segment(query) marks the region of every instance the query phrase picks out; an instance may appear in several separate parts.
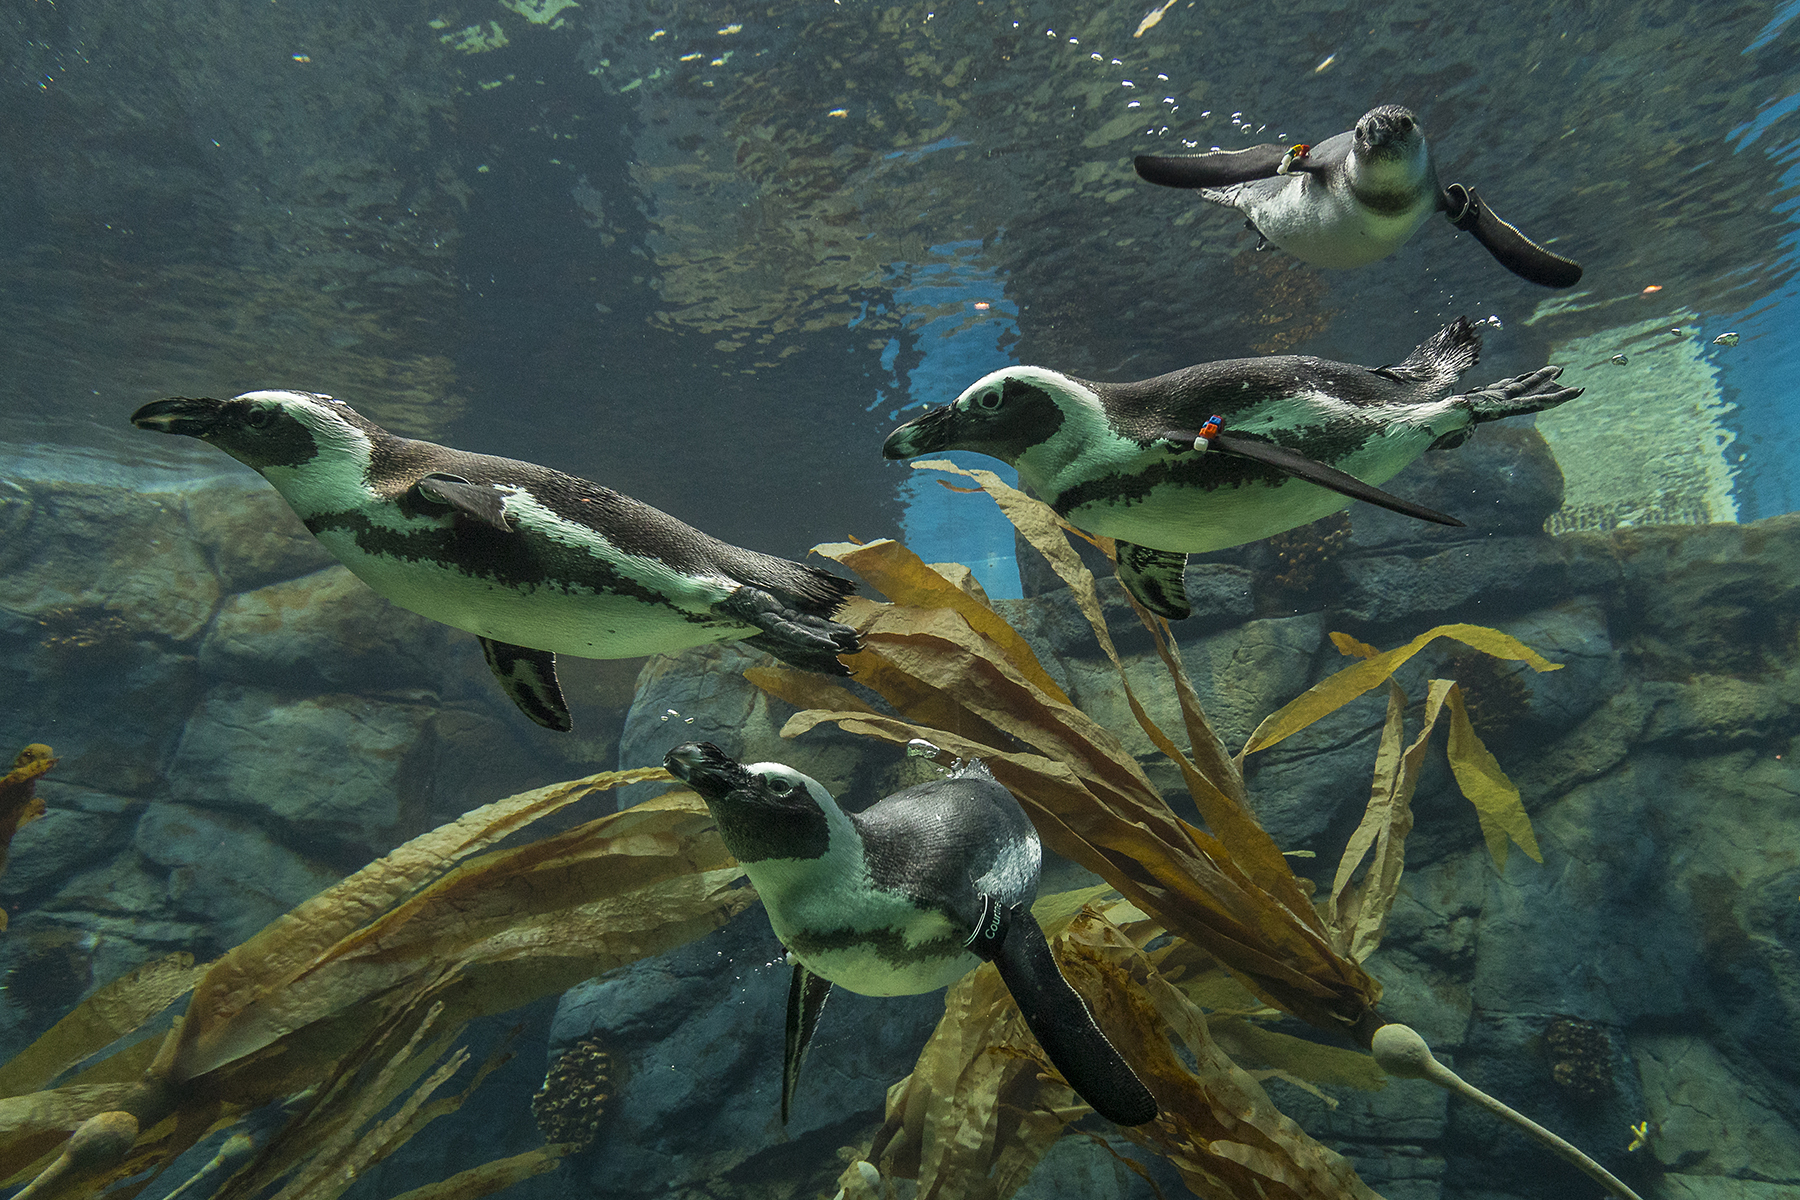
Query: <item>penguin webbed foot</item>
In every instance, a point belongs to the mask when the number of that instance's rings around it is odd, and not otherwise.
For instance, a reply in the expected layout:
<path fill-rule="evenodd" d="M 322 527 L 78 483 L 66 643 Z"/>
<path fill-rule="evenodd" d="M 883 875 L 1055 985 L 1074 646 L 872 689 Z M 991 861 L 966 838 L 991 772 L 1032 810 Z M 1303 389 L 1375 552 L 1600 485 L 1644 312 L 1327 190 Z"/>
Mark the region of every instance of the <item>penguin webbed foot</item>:
<path fill-rule="evenodd" d="M 1514 226 L 1500 218 L 1479 197 L 1473 189 L 1460 184 L 1453 184 L 1444 189 L 1439 201 L 1440 208 L 1453 225 L 1472 234 L 1503 267 L 1528 281 L 1551 288 L 1569 288 L 1580 281 L 1583 271 L 1579 263 L 1550 251 L 1530 239 Z"/>
<path fill-rule="evenodd" d="M 1115 541 L 1116 569 L 1121 585 L 1147 610 L 1167 620 L 1184 620 L 1193 614 L 1184 589 L 1187 554 L 1154 549 L 1123 541 Z"/>
<path fill-rule="evenodd" d="M 1454 397 L 1450 400 L 1467 408 L 1476 423 L 1480 423 L 1539 412 L 1563 404 L 1583 394 L 1584 389 L 1565 387 L 1556 382 L 1564 368 L 1559 365 L 1548 365 L 1535 371 L 1496 382 L 1478 390 Z"/>
<path fill-rule="evenodd" d="M 786 662 L 805 669 L 841 676 L 851 673 L 837 659 L 836 655 L 856 653 L 861 649 L 859 636 L 850 627 L 825 618 L 796 611 L 771 593 L 744 583 L 727 598 L 714 606 L 715 612 L 755 626 L 766 631 L 743 640 Z"/>
<path fill-rule="evenodd" d="M 1019 905 L 1011 911 L 1009 926 L 992 959 L 1027 1024 L 1055 1067 L 1080 1097 L 1106 1118 L 1124 1126 L 1142 1125 L 1156 1118 L 1159 1110 L 1155 1099 L 1098 1026 L 1082 998 L 1062 975 L 1040 926 L 1026 905 Z"/>
<path fill-rule="evenodd" d="M 513 645 L 480 636 L 484 657 L 497 682 L 519 709 L 536 724 L 556 732 L 572 731 L 572 720 L 556 674 L 554 652 Z"/>

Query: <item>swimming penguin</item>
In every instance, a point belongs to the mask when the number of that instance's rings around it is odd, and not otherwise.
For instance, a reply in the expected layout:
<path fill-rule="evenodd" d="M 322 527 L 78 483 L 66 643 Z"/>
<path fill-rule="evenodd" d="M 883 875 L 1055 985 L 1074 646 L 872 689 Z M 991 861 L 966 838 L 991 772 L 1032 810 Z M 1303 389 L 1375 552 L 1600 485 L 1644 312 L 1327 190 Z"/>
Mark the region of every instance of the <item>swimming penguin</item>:
<path fill-rule="evenodd" d="M 911 995 L 946 987 L 984 960 L 994 962 L 1033 1034 L 1072 1088 L 1102 1115 L 1122 1125 L 1142 1125 L 1157 1116 L 1157 1103 L 1094 1021 L 1081 997 L 1065 980 L 1029 907 L 1036 894 L 1041 862 L 1041 842 L 1018 802 L 980 763 L 886 797 L 860 813 L 847 813 L 819 782 L 780 763 L 739 764 L 711 743 L 686 743 L 668 752 L 664 766 L 699 792 L 718 824 L 721 837 L 757 889 L 775 932 L 795 964 L 789 995 L 782 1104 L 784 1124 L 804 1054 L 832 983 L 871 996 Z"/>
<path fill-rule="evenodd" d="M 1445 396 L 1458 376 L 1477 361 L 1481 337 L 1466 318 L 1459 318 L 1421 345 L 1400 365 L 1371 369 L 1301 355 L 1215 361 L 1131 384 L 1091 382 L 1036 366 L 1009 367 L 984 376 L 948 405 L 934 409 L 889 433 L 882 453 L 891 460 L 956 449 L 980 452 L 1009 462 L 1030 489 L 1082 531 L 1114 538 L 1120 582 L 1149 610 L 1172 620 L 1191 615 L 1184 591 L 1185 556 L 1251 542 L 1316 520 L 1358 499 L 1439 524 L 1461 525 L 1455 518 L 1392 496 L 1377 487 L 1429 449 L 1459 446 L 1476 424 L 1551 408 L 1582 394 L 1554 383 L 1562 368 L 1554 365 L 1465 394 Z"/>
<path fill-rule="evenodd" d="M 572 723 L 555 674 L 554 656 L 629 658 L 740 638 L 800 668 L 847 675 L 835 656 L 860 647 L 854 630 L 830 620 L 855 585 L 827 572 L 723 543 L 648 505 L 588 481 L 533 464 L 467 452 L 392 435 L 330 396 L 292 391 L 255 391 L 228 400 L 172 398 L 146 404 L 130 418 L 138 428 L 202 438 L 263 474 L 324 546 L 373 589 L 401 607 L 477 635 L 494 676 L 523 712 L 544 728 L 567 732 Z"/>
<path fill-rule="evenodd" d="M 1399 248 L 1433 212 L 1442 212 L 1457 228 L 1472 233 L 1505 268 L 1532 282 L 1552 288 L 1569 288 L 1581 280 L 1582 266 L 1535 243 L 1488 208 L 1472 189 L 1458 183 L 1441 188 L 1419 119 L 1405 107 L 1390 104 L 1368 111 L 1353 129 L 1313 146 L 1269 144 L 1241 150 L 1177 156 L 1137 156 L 1133 165 L 1144 180 L 1167 186 L 1199 189 L 1206 200 L 1239 209 L 1262 239 L 1315 266 L 1353 268 L 1384 258 Z"/>

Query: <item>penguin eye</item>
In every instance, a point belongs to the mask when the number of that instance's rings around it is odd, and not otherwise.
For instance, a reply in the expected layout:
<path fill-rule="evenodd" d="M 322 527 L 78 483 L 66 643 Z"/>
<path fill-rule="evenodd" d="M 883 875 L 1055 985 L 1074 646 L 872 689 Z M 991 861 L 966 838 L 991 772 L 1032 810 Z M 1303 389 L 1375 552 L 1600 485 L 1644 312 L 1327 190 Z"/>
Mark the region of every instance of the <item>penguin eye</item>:
<path fill-rule="evenodd" d="M 791 794 L 794 789 L 793 782 L 785 778 L 777 776 L 766 777 L 765 783 L 769 791 L 776 796 L 785 796 Z"/>
<path fill-rule="evenodd" d="M 244 419 L 245 425 L 252 429 L 265 429 L 273 422 L 275 415 L 274 410 L 261 406 L 252 406 Z"/>
<path fill-rule="evenodd" d="M 997 390 L 990 390 L 982 393 L 973 399 L 975 406 L 986 412 L 992 412 L 999 409 L 1003 401 L 1002 393 Z"/>

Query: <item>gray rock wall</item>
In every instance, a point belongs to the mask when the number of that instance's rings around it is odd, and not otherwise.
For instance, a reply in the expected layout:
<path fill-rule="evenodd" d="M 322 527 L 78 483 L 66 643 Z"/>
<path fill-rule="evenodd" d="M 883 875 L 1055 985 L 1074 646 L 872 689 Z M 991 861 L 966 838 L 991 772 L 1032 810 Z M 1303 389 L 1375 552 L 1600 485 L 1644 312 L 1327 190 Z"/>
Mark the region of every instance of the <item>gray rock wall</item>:
<path fill-rule="evenodd" d="M 278 914 L 413 835 L 490 799 L 611 764 L 621 714 L 599 696 L 602 674 L 576 663 L 567 679 L 582 733 L 562 739 L 531 726 L 493 686 L 474 639 L 389 605 L 336 565 L 262 479 L 231 464 L 198 479 L 77 451 L 0 445 L 0 679 L 13 702 L 0 711 L 0 747 L 48 742 L 61 760 L 39 789 L 50 811 L 17 835 L 0 895 L 14 919 L 0 946 L 0 1054 L 11 1054 L 84 992 L 148 958 L 182 948 L 205 958 L 243 940 Z"/>

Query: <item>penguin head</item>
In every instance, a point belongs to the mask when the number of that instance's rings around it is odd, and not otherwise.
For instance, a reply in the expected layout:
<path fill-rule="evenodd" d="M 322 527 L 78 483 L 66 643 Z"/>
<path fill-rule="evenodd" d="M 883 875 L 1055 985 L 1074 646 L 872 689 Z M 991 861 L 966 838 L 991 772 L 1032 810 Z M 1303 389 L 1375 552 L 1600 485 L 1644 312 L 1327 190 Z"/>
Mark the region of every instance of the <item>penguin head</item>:
<path fill-rule="evenodd" d="M 1356 157 L 1372 162 L 1398 158 L 1411 158 L 1424 141 L 1422 127 L 1413 111 L 1398 105 L 1386 105 L 1370 110 L 1359 119 L 1354 132 Z"/>
<path fill-rule="evenodd" d="M 722 840 L 739 861 L 746 864 L 773 859 L 810 859 L 823 857 L 830 846 L 832 825 L 848 820 L 825 786 L 784 764 L 768 762 L 743 765 L 711 743 L 685 743 L 666 753 L 663 766 L 675 777 L 689 784 L 701 797 L 719 825 Z"/>
<path fill-rule="evenodd" d="M 371 435 L 381 431 L 342 402 L 323 395 L 293 391 L 255 391 L 226 400 L 172 397 L 142 406 L 130 419 L 139 428 L 200 438 L 260 472 L 273 468 L 301 468 L 323 455 L 351 453 L 367 461 Z"/>
<path fill-rule="evenodd" d="M 1438 190 L 1429 152 L 1419 120 L 1409 109 L 1394 104 L 1372 109 L 1359 120 L 1354 131 L 1354 145 L 1346 164 L 1350 188 L 1362 205 L 1381 211 L 1414 209 L 1425 196 L 1435 203 Z"/>
<path fill-rule="evenodd" d="M 1105 420 L 1098 395 L 1085 383 L 1055 371 L 1038 367 L 1009 367 L 988 374 L 962 392 L 951 404 L 936 408 L 891 432 L 882 446 L 885 459 L 906 459 L 927 453 L 961 450 L 983 453 L 1016 465 L 1023 454 L 1053 437 L 1066 421 Z"/>

